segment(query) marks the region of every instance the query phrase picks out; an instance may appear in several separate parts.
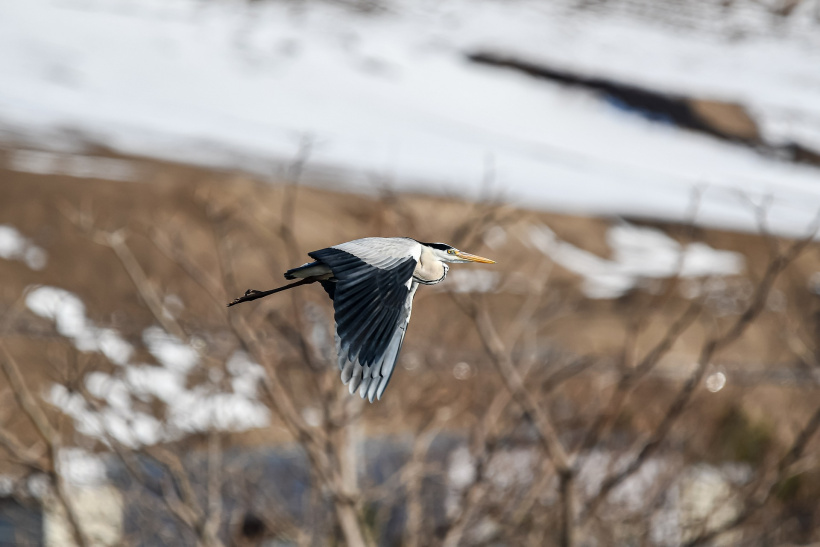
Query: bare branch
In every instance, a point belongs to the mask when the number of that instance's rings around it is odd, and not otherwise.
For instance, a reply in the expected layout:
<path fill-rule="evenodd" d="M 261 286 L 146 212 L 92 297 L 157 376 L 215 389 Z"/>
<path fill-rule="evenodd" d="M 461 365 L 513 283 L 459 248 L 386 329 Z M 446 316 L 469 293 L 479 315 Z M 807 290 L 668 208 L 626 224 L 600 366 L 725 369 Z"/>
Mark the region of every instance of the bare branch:
<path fill-rule="evenodd" d="M 736 528 L 746 522 L 758 511 L 765 506 L 774 495 L 785 479 L 793 475 L 792 465 L 799 460 L 810 440 L 820 428 L 820 407 L 818 407 L 797 436 L 787 453 L 778 463 L 776 477 L 771 481 L 770 486 L 762 496 L 752 500 L 748 500 L 743 510 L 738 513 L 735 517 L 719 527 L 700 534 L 685 544 L 688 547 L 692 547 L 710 542 L 720 535 Z"/>
<path fill-rule="evenodd" d="M 698 316 L 701 310 L 701 303 L 693 302 L 687 308 L 669 328 L 658 344 L 651 350 L 647 354 L 635 368 L 623 374 L 617 386 L 616 390 L 611 396 L 604 410 L 600 413 L 587 432 L 581 445 L 581 450 L 587 450 L 593 447 L 602 436 L 616 420 L 628 396 L 641 379 L 648 374 L 671 349 L 680 337 L 694 321 Z"/>
<path fill-rule="evenodd" d="M 47 448 L 47 458 L 50 462 L 53 471 L 49 474 L 55 489 L 55 495 L 58 502 L 65 512 L 74 541 L 81 547 L 89 546 L 89 540 L 81 524 L 76 510 L 70 498 L 65 479 L 59 471 L 59 457 L 61 442 L 59 434 L 52 425 L 37 401 L 26 385 L 17 363 L 1 340 L 0 349 L 3 353 L 0 357 L 0 367 L 12 387 L 16 399 L 20 407 L 34 425 L 36 430 L 46 444 Z"/>
<path fill-rule="evenodd" d="M 160 296 L 126 243 L 126 233 L 121 230 L 111 233 L 96 231 L 95 240 L 102 242 L 113 250 L 119 259 L 144 301 L 151 311 L 155 318 L 166 331 L 181 340 L 186 340 L 188 337 L 181 325 L 165 312 Z"/>
<path fill-rule="evenodd" d="M 505 385 L 515 399 L 532 418 L 543 444 L 554 464 L 559 474 L 572 472 L 571 460 L 559 438 L 551 418 L 547 412 L 526 388 L 522 378 L 510 359 L 509 355 L 494 326 L 485 305 L 479 308 L 473 307 L 473 318 L 481 336 L 482 342 L 490 355 Z"/>
<path fill-rule="evenodd" d="M 204 526 L 204 536 L 213 540 L 217 540 L 223 512 L 221 489 L 222 483 L 222 475 L 221 471 L 222 461 L 222 451 L 219 432 L 211 431 L 208 435 L 207 481 L 208 509 L 208 514 Z"/>
<path fill-rule="evenodd" d="M 187 253 L 183 252 L 172 243 L 165 233 L 160 230 L 153 228 L 150 232 L 150 238 L 156 247 L 165 257 L 181 267 L 186 274 L 208 294 L 212 301 L 221 308 L 222 304 L 225 299 L 225 291 L 223 285 L 202 268 L 193 263 Z"/>
<path fill-rule="evenodd" d="M 663 418 L 650 437 L 630 463 L 623 469 L 604 481 L 599 491 L 589 502 L 581 515 L 582 522 L 589 518 L 606 496 L 617 486 L 640 469 L 643 464 L 661 445 L 666 438 L 674 424 L 684 411 L 696 388 L 700 383 L 715 353 L 736 341 L 754 321 L 764 309 L 767 298 L 779 274 L 813 241 L 814 231 L 811 236 L 796 242 L 785 252 L 770 262 L 765 273 L 745 311 L 738 317 L 726 332 L 706 341 L 702 347 L 696 368 L 674 399 Z"/>
<path fill-rule="evenodd" d="M 37 454 L 32 450 L 25 447 L 15 435 L 5 427 L 0 426 L 0 446 L 3 446 L 17 462 L 39 472 L 47 473 L 51 472 L 49 465 L 43 455 Z"/>
<path fill-rule="evenodd" d="M 562 516 L 560 545 L 567 547 L 574 544 L 574 489 L 572 485 L 574 478 L 573 463 L 560 440 L 548 411 L 542 407 L 525 385 L 521 376 L 511 360 L 509 355 L 490 318 L 485 306 L 477 307 L 471 303 L 466 306 L 478 330 L 482 341 L 505 386 L 515 400 L 530 416 L 548 455 L 558 475 L 562 497 Z"/>

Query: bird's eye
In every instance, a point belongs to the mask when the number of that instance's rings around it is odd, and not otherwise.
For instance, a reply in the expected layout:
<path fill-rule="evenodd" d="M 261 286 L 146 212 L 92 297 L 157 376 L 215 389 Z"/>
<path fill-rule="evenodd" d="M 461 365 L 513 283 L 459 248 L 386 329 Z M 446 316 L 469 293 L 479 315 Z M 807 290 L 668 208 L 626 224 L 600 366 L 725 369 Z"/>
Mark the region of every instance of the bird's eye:
<path fill-rule="evenodd" d="M 451 254 L 456 254 L 456 251 L 453 249 L 449 249 L 447 252 L 447 253 L 453 255 Z"/>

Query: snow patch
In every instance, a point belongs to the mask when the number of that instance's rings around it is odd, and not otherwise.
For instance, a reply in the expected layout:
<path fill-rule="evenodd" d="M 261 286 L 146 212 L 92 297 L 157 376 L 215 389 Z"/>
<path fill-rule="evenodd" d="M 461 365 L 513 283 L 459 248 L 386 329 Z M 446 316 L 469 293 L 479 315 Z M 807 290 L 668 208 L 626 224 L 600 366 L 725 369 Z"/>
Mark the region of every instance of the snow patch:
<path fill-rule="evenodd" d="M 186 374 L 199 363 L 199 356 L 196 350 L 190 346 L 182 342 L 177 338 L 158 327 L 150 327 L 143 332 L 143 341 L 152 355 L 168 370 L 182 374 Z"/>
<path fill-rule="evenodd" d="M 32 270 L 42 270 L 46 265 L 48 256 L 45 250 L 33 244 L 30 240 L 26 238 L 14 227 L 7 225 L 0 225 L 0 258 L 8 260 L 15 260 L 23 262 Z"/>
<path fill-rule="evenodd" d="M 15 171 L 45 175 L 60 175 L 81 178 L 97 178 L 106 180 L 129 181 L 135 181 L 139 179 L 135 165 L 129 161 L 109 158 L 56 153 L 47 151 L 27 150 L 15 150 L 10 153 L 9 164 L 10 169 Z"/>
<path fill-rule="evenodd" d="M 105 462 L 101 456 L 93 454 L 85 450 L 77 448 L 64 448 L 59 451 L 58 458 L 58 462 L 61 476 L 75 486 L 86 486 L 95 487 L 104 484 L 106 481 L 107 474 Z"/>
<path fill-rule="evenodd" d="M 462 489 L 467 487 L 474 480 L 476 471 L 474 461 L 467 446 L 461 446 L 452 452 L 447 470 L 447 483 L 452 487 L 458 489 Z"/>
<path fill-rule="evenodd" d="M 547 226 L 532 226 L 528 240 L 543 253 L 565 268 L 583 277 L 583 291 L 588 298 L 607 299 L 617 298 L 639 285 L 644 279 L 661 279 L 677 276 L 685 278 L 738 275 L 745 267 L 744 257 L 738 253 L 713 249 L 702 243 L 693 243 L 683 246 L 657 229 L 640 227 L 624 223 L 610 228 L 607 233 L 607 241 L 612 251 L 612 260 L 605 259 L 561 240 Z"/>
<path fill-rule="evenodd" d="M 446 280 L 446 285 L 437 285 L 442 290 L 446 290 L 458 293 L 486 293 L 495 291 L 499 284 L 500 280 L 500 276 L 497 272 L 477 270 L 461 270 L 452 268 Z"/>
<path fill-rule="evenodd" d="M 42 286 L 29 291 L 25 300 L 27 307 L 35 314 L 55 322 L 58 332 L 65 337 L 72 339 L 76 348 L 81 351 L 102 353 L 114 364 L 122 366 L 128 362 L 133 352 L 133 347 L 127 342 L 113 329 L 96 327 L 86 316 L 86 308 L 82 301 L 74 294 L 62 289 L 46 286 Z"/>
<path fill-rule="evenodd" d="M 188 385 L 189 375 L 201 362 L 196 350 L 157 327 L 148 327 L 143 333 L 143 340 L 150 353 L 157 359 L 159 366 L 131 362 L 133 347 L 122 339 L 114 329 L 97 328 L 86 316 L 84 304 L 76 295 L 56 287 L 39 287 L 29 292 L 26 299 L 27 307 L 37 315 L 53 320 L 59 333 L 71 340 L 79 351 L 102 353 L 121 368 L 113 373 L 95 371 L 85 375 L 84 384 L 90 395 L 103 402 L 102 408 L 93 408 L 80 393 L 70 391 L 62 384 L 53 384 L 47 396 L 49 401 L 73 418 L 78 431 L 106 442 L 109 437 L 128 447 L 136 447 L 175 439 L 187 433 L 212 430 L 237 431 L 266 426 L 269 422 L 269 410 L 257 400 L 257 386 L 264 374 L 262 367 L 251 361 L 244 352 L 235 352 L 226 363 L 232 392 L 225 392 L 216 381 L 193 386 Z M 164 421 L 138 408 L 138 402 L 151 404 L 154 400 L 165 404 Z"/>
<path fill-rule="evenodd" d="M 241 351 L 236 351 L 227 362 L 226 368 L 232 377 L 231 381 L 233 392 L 237 394 L 243 395 L 248 398 L 255 398 L 257 395 L 257 385 L 263 378 L 265 373 L 262 366 L 252 361 L 246 353 Z"/>
<path fill-rule="evenodd" d="M 153 397 L 162 401 L 173 401 L 176 395 L 185 390 L 185 376 L 165 368 L 144 364 L 129 366 L 126 371 L 126 378 L 132 394 L 144 401 L 149 402 Z"/>

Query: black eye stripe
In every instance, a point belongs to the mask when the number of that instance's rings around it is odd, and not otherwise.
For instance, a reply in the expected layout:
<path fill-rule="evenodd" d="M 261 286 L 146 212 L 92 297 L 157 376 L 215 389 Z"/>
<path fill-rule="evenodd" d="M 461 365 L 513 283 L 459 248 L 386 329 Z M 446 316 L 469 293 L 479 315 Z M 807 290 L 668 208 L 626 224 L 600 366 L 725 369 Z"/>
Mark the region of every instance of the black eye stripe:
<path fill-rule="evenodd" d="M 446 251 L 453 250 L 455 249 L 451 246 L 443 243 L 422 243 L 423 245 L 436 249 Z"/>

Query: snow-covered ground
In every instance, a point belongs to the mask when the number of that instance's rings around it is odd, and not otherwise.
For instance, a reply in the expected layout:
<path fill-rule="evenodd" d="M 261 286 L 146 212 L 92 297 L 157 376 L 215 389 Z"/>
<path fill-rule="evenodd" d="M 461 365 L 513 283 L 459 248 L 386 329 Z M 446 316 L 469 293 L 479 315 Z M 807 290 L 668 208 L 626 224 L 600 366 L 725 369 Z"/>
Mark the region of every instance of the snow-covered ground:
<path fill-rule="evenodd" d="M 268 422 L 269 410 L 257 400 L 257 384 L 262 375 L 262 368 L 240 351 L 232 355 L 226 364 L 231 390 L 221 389 L 222 373 L 215 371 L 209 377 L 210 382 L 190 387 L 188 375 L 200 364 L 200 355 L 197 349 L 155 327 L 149 327 L 143 333 L 143 342 L 159 365 L 133 362 L 134 349 L 115 329 L 97 327 L 86 316 L 83 301 L 73 293 L 54 287 L 43 286 L 32 289 L 26 296 L 26 306 L 35 314 L 54 321 L 57 331 L 70 340 L 79 351 L 101 353 L 118 368 L 111 373 L 95 371 L 85 375 L 83 379 L 88 392 L 106 403 L 102 409 L 94 409 L 81 394 L 68 390 L 63 384 L 53 383 L 48 394 L 49 401 L 74 419 L 78 431 L 107 443 L 111 438 L 131 448 L 175 439 L 185 434 L 212 430 L 238 431 L 265 426 Z M 158 402 L 164 403 L 166 419 L 162 421 L 141 409 L 139 404 Z"/>
<path fill-rule="evenodd" d="M 557 263 L 583 277 L 582 291 L 589 298 L 608 299 L 617 298 L 649 279 L 664 279 L 678 276 L 682 278 L 704 278 L 736 275 L 744 272 L 745 262 L 743 255 L 730 251 L 716 250 L 703 243 L 697 242 L 683 246 L 659 230 L 625 224 L 611 226 L 607 233 L 607 241 L 612 251 L 612 259 L 609 260 L 560 240 L 547 226 L 533 226 L 530 235 L 530 243 Z"/>
<path fill-rule="evenodd" d="M 746 148 L 639 119 L 587 94 L 504 70 L 471 64 L 463 55 L 482 48 L 512 52 L 565 69 L 671 91 L 740 102 L 755 115 L 769 139 L 820 146 L 820 25 L 815 18 L 817 0 L 807 0 L 777 25 L 762 5 L 740 2 L 733 8 L 703 3 L 612 2 L 609 10 L 580 10 L 568 1 L 386 1 L 373 13 L 323 2 L 259 2 L 175 0 L 4 0 L 0 5 L 0 136 L 64 150 L 80 135 L 125 152 L 271 173 L 294 155 L 305 135 L 312 141 L 310 177 L 357 189 L 380 185 L 477 197 L 486 187 L 482 182 L 488 163 L 494 165 L 493 193 L 513 203 L 554 210 L 688 219 L 693 187 L 704 188 L 697 221 L 709 225 L 755 230 L 756 221 L 748 201 L 773 196 L 771 227 L 781 232 L 800 233 L 820 208 L 820 170 L 762 156 Z"/>

